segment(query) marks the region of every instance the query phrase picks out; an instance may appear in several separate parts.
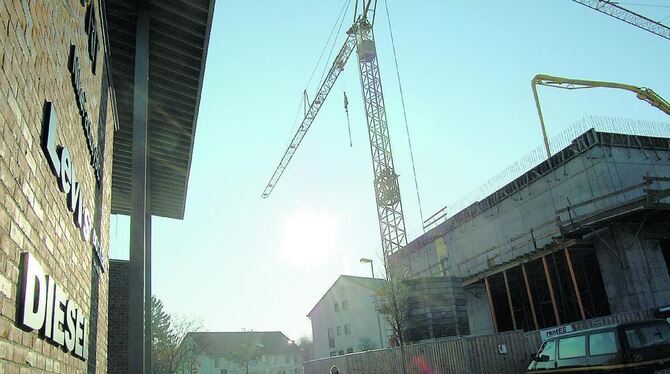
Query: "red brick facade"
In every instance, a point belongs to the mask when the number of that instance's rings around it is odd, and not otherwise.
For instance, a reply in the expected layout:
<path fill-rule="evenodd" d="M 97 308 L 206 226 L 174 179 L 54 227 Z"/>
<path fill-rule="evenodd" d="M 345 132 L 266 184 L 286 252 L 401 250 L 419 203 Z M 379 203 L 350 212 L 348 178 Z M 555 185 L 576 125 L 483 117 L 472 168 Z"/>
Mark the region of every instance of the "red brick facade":
<path fill-rule="evenodd" d="M 58 372 L 62 373 L 107 372 L 107 348 L 108 272 L 97 273 L 94 251 L 91 243 L 84 240 L 68 209 L 66 195 L 59 190 L 57 179 L 51 171 L 42 145 L 44 101 L 53 102 L 58 118 L 57 144 L 67 146 L 72 157 L 74 169 L 101 244 L 106 266 L 109 245 L 112 157 L 112 146 L 114 126 L 111 101 L 106 86 L 105 45 L 99 20 L 96 25 L 99 44 L 95 73 L 89 55 L 89 34 L 86 29 L 86 7 L 78 0 L 32 1 L 24 0 L 0 0 L 0 144 L 0 373 Z M 83 361 L 46 340 L 40 334 L 22 329 L 17 321 L 20 291 L 20 254 L 28 251 L 85 312 L 89 322 L 89 348 L 88 361 Z M 69 68 L 71 46 L 75 46 L 81 66 L 81 87 L 86 94 L 85 109 L 90 117 L 94 142 L 101 154 L 101 184 L 97 186 L 86 137 Z M 96 17 L 100 19 L 98 0 L 94 2 Z"/>

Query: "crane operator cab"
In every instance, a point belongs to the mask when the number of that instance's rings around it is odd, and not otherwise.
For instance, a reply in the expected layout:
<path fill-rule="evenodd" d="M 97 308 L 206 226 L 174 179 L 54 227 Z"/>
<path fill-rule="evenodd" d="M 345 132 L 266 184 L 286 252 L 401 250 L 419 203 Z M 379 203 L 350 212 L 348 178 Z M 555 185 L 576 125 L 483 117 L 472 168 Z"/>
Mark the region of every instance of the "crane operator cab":
<path fill-rule="evenodd" d="M 357 51 L 360 62 L 365 62 L 369 63 L 376 59 L 376 48 L 374 40 L 360 40 L 359 38 Z"/>
<path fill-rule="evenodd" d="M 537 354 L 533 354 L 531 362 L 526 373 L 565 373 L 569 372 L 610 373 L 635 373 L 670 374 L 670 324 L 664 320 L 646 320 L 612 325 L 588 329 L 549 338 L 540 347 Z"/>

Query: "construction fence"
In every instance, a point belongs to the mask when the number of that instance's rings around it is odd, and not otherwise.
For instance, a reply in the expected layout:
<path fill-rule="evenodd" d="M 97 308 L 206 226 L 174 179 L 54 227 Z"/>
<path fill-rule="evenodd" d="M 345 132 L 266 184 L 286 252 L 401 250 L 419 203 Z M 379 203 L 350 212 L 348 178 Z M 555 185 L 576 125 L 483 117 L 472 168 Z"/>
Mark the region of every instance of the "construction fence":
<path fill-rule="evenodd" d="M 304 364 L 304 374 L 327 374 L 332 364 L 337 366 L 341 374 L 403 374 L 403 356 L 406 374 L 460 374 L 479 373 L 484 374 L 523 373 L 529 364 L 531 355 L 537 351 L 542 342 L 539 330 L 527 332 L 518 330 L 508 332 L 486 335 L 455 337 L 397 348 L 375 350 L 309 361 Z M 581 321 L 570 324 L 574 330 L 579 330 L 616 323 L 653 318 L 657 315 L 655 309 L 642 310 Z"/>

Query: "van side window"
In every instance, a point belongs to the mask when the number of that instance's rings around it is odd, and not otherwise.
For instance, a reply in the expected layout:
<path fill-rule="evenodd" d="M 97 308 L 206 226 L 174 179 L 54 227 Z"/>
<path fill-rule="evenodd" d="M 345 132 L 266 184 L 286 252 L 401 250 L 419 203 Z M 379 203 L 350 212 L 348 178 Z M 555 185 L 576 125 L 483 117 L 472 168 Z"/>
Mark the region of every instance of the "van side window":
<path fill-rule="evenodd" d="M 608 331 L 589 335 L 589 352 L 591 356 L 607 354 L 612 354 L 617 352 L 616 339 L 614 331 Z"/>
<path fill-rule="evenodd" d="M 540 355 L 546 355 L 549 357 L 549 361 L 553 361 L 556 359 L 555 348 L 555 341 L 551 340 L 553 341 L 547 341 L 544 346 L 541 352 L 540 351 Z"/>
<path fill-rule="evenodd" d="M 559 339 L 559 359 L 565 359 L 583 357 L 586 355 L 586 336 L 584 335 L 577 336 Z"/>

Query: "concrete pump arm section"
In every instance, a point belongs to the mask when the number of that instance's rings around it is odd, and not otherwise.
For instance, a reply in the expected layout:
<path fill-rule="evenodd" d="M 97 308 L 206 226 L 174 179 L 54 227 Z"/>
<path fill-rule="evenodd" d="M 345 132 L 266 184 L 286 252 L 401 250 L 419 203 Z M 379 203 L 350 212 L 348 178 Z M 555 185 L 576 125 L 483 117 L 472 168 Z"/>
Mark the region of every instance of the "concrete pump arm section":
<path fill-rule="evenodd" d="M 652 106 L 657 108 L 670 116 L 670 103 L 649 88 L 633 86 L 633 85 L 611 82 L 584 80 L 558 77 L 542 74 L 538 74 L 533 79 L 531 84 L 542 131 L 544 143 L 546 149 L 547 157 L 551 157 L 551 153 L 537 90 L 537 85 L 560 88 L 570 90 L 594 88 L 598 87 L 603 88 L 611 88 L 625 90 L 635 93 L 638 99 L 648 102 Z"/>

